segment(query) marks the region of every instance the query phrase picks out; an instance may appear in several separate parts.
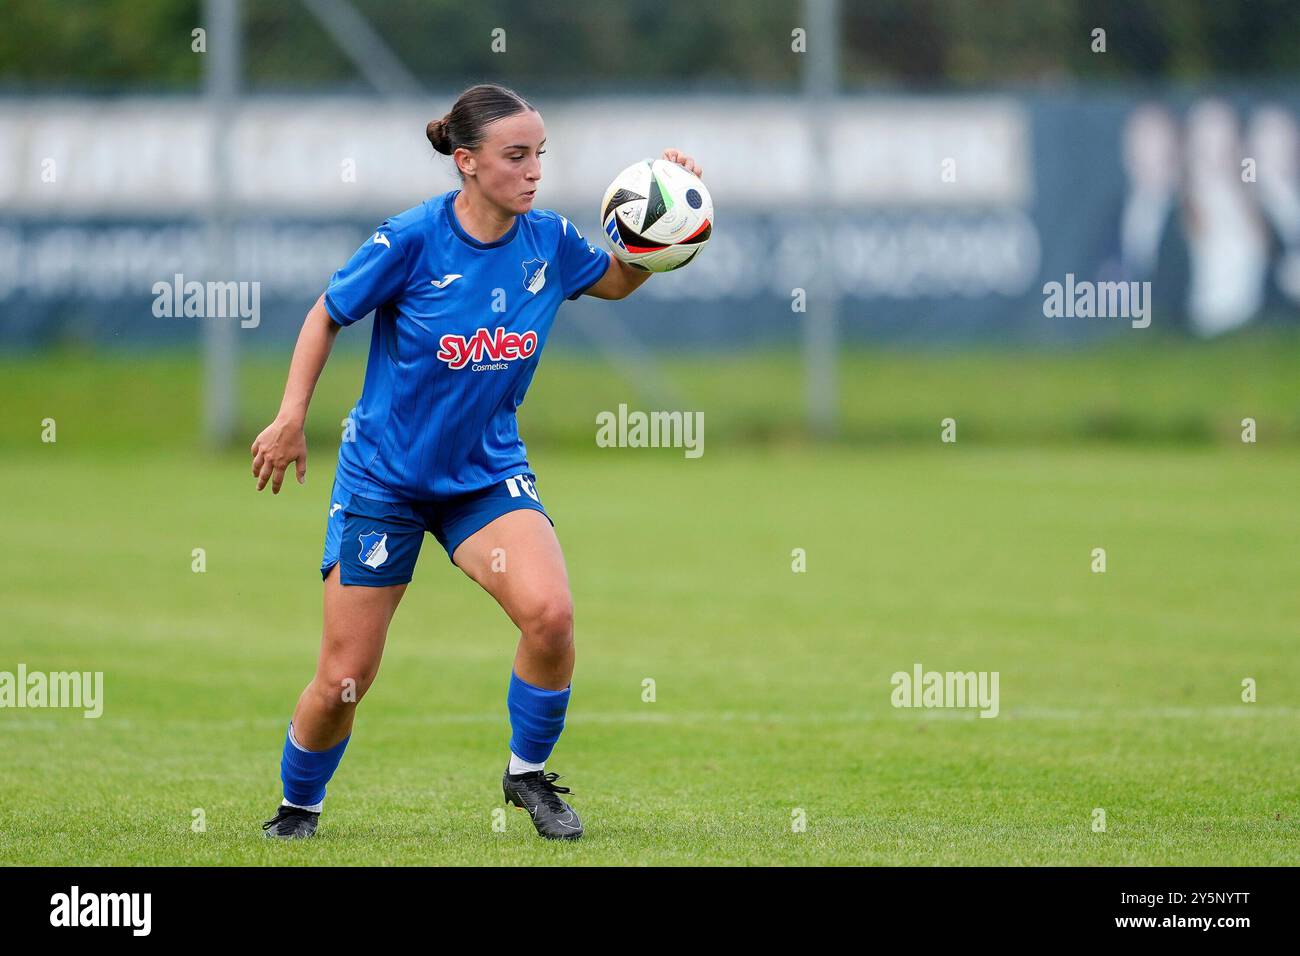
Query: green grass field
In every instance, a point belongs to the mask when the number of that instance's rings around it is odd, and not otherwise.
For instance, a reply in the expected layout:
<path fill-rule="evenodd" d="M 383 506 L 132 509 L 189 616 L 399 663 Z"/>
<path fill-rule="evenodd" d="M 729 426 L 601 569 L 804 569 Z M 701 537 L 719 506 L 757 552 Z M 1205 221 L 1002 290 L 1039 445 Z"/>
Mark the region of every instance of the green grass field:
<path fill-rule="evenodd" d="M 315 408 L 308 485 L 255 495 L 245 452 L 203 453 L 194 437 L 195 363 L 171 357 L 100 362 L 72 356 L 0 364 L 18 397 L 4 417 L 0 495 L 10 505 L 0 529 L 0 670 L 103 670 L 105 711 L 97 721 L 68 710 L 0 710 L 0 864 L 1294 864 L 1300 825 L 1297 542 L 1300 538 L 1300 364 L 1292 340 L 1246 339 L 1147 357 L 1087 353 L 1019 362 L 1011 357 L 864 357 L 845 361 L 846 439 L 826 446 L 797 439 L 798 378 L 775 360 L 756 360 L 766 387 L 725 391 L 745 379 L 741 363 L 711 375 L 703 362 L 672 367 L 673 380 L 719 424 L 698 461 L 673 450 L 593 448 L 590 410 L 638 400 L 611 374 L 548 355 L 523 416 L 540 489 L 566 551 L 577 610 L 578 663 L 567 730 L 547 768 L 563 773 L 588 832 L 577 845 L 546 844 L 515 811 L 494 831 L 506 745 L 505 689 L 517 634 L 494 603 L 448 562 L 431 536 L 389 635 L 387 654 L 329 794 L 318 840 L 272 845 L 258 827 L 279 800 L 278 762 L 288 716 L 315 663 L 320 627 L 319 560 L 334 452 L 329 436 L 361 384 L 355 357 L 330 365 Z M 1001 714 L 892 708 L 890 676 L 919 662 L 928 670 L 999 671 Z M 252 434 L 275 409 L 284 361 L 249 363 L 243 411 Z M 1260 417 L 1260 444 L 1234 440 L 1242 416 Z M 938 443 L 939 416 L 959 418 L 957 445 Z M 39 420 L 56 417 L 59 442 L 39 443 Z M 1107 573 L 1089 571 L 1094 547 L 1107 549 Z M 791 572 L 792 548 L 806 549 L 807 572 Z M 205 548 L 207 572 L 191 572 L 191 550 Z M 1242 679 L 1257 681 L 1258 701 L 1241 702 Z M 643 679 L 656 681 L 656 701 L 642 702 Z M 1092 831 L 1094 808 L 1105 809 L 1106 832 Z"/>

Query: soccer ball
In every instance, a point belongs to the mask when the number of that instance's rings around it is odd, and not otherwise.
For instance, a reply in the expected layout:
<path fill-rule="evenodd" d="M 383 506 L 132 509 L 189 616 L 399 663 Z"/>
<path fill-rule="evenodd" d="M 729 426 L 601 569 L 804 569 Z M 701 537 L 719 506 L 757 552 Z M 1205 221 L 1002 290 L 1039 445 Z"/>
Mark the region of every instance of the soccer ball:
<path fill-rule="evenodd" d="M 616 257 L 634 267 L 651 272 L 667 272 L 684 266 L 694 258 L 710 237 L 714 218 L 711 196 L 701 180 L 679 164 L 662 159 L 646 159 L 623 169 L 609 186 L 601 202 L 600 219 L 607 243 Z"/>

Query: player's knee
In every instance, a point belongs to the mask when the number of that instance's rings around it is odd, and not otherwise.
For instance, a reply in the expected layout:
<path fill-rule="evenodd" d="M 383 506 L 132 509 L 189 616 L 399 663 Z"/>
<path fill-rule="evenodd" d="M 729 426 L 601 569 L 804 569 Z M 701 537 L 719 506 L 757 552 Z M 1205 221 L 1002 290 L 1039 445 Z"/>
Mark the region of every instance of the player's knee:
<path fill-rule="evenodd" d="M 566 593 L 542 598 L 532 605 L 525 617 L 524 633 L 526 638 L 535 644 L 543 652 L 563 652 L 572 644 L 573 630 L 573 604 L 570 596 Z"/>
<path fill-rule="evenodd" d="M 320 702 L 330 710 L 340 710 L 357 704 L 373 683 L 375 675 L 373 671 L 356 668 L 350 670 L 346 668 L 337 668 L 318 675 L 315 684 L 315 691 Z"/>

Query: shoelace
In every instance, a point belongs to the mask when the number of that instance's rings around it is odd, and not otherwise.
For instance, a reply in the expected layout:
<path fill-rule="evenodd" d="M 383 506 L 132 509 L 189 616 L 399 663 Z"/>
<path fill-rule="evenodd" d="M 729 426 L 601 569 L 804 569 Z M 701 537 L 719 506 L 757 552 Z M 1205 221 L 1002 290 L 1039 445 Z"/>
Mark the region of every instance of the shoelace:
<path fill-rule="evenodd" d="M 563 809 L 563 802 L 553 794 L 562 793 L 571 793 L 571 789 L 567 787 L 556 785 L 555 781 L 561 777 L 557 772 L 549 772 L 536 777 L 526 779 L 524 782 L 530 786 L 540 791 L 539 799 L 546 803 L 549 809 L 559 812 Z"/>
<path fill-rule="evenodd" d="M 262 828 L 266 831 L 282 820 L 289 817 L 300 816 L 311 816 L 310 811 L 303 810 L 299 808 L 282 805 L 277 810 L 276 816 L 272 819 L 263 823 Z"/>

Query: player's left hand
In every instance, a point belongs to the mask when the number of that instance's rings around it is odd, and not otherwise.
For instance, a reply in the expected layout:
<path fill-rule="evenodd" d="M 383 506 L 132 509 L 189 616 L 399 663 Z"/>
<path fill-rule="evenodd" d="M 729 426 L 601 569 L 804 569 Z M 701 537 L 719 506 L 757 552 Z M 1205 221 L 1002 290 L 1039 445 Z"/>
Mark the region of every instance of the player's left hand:
<path fill-rule="evenodd" d="M 702 170 L 691 156 L 686 155 L 679 150 L 673 148 L 669 148 L 664 150 L 662 158 L 669 161 L 681 165 L 696 176 L 702 179 Z"/>

